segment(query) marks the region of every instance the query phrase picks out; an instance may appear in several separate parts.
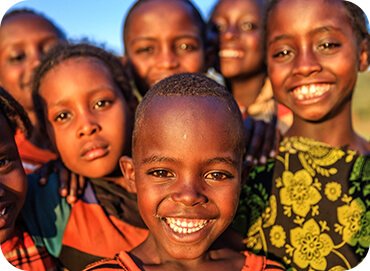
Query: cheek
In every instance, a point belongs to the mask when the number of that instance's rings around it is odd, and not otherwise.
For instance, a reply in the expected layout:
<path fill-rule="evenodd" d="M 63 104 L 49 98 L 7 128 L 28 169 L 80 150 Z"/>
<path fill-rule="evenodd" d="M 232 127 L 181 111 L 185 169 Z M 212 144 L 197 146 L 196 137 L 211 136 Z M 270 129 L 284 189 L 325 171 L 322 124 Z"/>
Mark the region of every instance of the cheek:
<path fill-rule="evenodd" d="M 205 66 L 205 57 L 203 52 L 194 53 L 194 54 L 184 56 L 179 60 L 181 65 L 183 66 L 184 72 L 194 73 L 203 72 L 204 72 Z"/>

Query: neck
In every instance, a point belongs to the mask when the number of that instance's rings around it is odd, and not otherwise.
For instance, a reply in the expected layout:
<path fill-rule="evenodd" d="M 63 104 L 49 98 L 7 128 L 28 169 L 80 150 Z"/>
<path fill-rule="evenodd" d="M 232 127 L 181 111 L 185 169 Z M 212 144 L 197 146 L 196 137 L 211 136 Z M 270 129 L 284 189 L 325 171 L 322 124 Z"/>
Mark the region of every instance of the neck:
<path fill-rule="evenodd" d="M 245 108 L 249 108 L 248 107 L 255 102 L 264 84 L 266 77 L 266 73 L 259 73 L 249 77 L 236 78 L 230 79 L 232 93 L 238 104 Z"/>
<path fill-rule="evenodd" d="M 370 151 L 370 144 L 355 132 L 352 124 L 351 107 L 349 106 L 338 115 L 334 117 L 319 123 L 308 122 L 299 118 L 295 114 L 293 117 L 293 125 L 284 136 L 300 136 L 310 138 L 330 145 L 334 147 L 340 147 L 347 146 L 351 149 L 363 154 Z"/>

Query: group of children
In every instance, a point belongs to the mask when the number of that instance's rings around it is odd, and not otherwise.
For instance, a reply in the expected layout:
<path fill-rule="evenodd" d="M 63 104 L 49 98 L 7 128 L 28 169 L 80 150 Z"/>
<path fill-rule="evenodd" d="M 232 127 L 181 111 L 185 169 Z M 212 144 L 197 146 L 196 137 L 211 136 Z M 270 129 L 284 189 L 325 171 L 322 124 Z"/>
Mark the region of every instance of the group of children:
<path fill-rule="evenodd" d="M 30 10 L 11 12 L 4 18 L 0 30 L 0 86 L 5 89 L 0 91 L 1 134 L 0 143 L 0 237 L 2 252 L 12 264 L 24 270 L 157 270 L 314 270 L 347 270 L 358 264 L 366 254 L 370 243 L 370 175 L 370 143 L 358 136 L 353 129 L 351 119 L 351 100 L 358 72 L 367 70 L 369 35 L 364 14 L 355 4 L 340 0 L 276 0 L 268 4 L 261 0 L 219 0 L 213 10 L 208 27 L 191 1 L 138 0 L 130 10 L 123 26 L 124 57 L 120 59 L 101 48 L 87 44 L 70 44 L 61 30 L 45 17 Z M 247 146 L 244 118 L 258 114 L 269 117 L 276 112 L 276 100 L 291 110 L 294 121 L 284 134 L 275 158 L 250 170 L 245 165 Z M 25 177 L 24 168 L 29 174 L 45 162 L 58 157 L 77 183 L 85 183 L 79 199 L 71 205 L 59 192 L 58 180 L 65 171 L 52 173 L 44 186 L 40 185 L 40 171 Z M 227 88 L 204 75 L 212 66 L 225 76 Z M 261 152 L 264 159 L 270 150 L 265 144 Z M 219 64 L 214 56 L 217 39 Z"/>

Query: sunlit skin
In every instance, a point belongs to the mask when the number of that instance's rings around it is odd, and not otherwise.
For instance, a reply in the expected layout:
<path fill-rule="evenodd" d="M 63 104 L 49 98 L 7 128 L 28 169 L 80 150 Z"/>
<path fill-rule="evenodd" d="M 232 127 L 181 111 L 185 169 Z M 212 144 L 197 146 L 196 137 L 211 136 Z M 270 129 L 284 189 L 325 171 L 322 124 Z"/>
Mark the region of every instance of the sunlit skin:
<path fill-rule="evenodd" d="M 127 30 L 124 36 L 125 53 L 128 60 L 132 65 L 138 77 L 136 80 L 142 93 L 146 92 L 148 88 L 158 81 L 171 75 L 186 72 L 202 72 L 205 68 L 205 54 L 204 45 L 198 24 L 194 22 L 194 16 L 191 10 L 187 4 L 181 1 L 154 0 L 146 2 L 136 9 L 131 16 Z"/>
<path fill-rule="evenodd" d="M 133 151 L 133 165 L 128 158 L 121 158 L 121 166 L 126 174 L 134 168 L 134 183 L 137 194 L 140 213 L 150 231 L 150 237 L 141 245 L 131 252 L 143 262 L 145 270 L 199 270 L 241 270 L 244 260 L 242 255 L 229 249 L 212 249 L 211 245 L 225 230 L 231 222 L 237 207 L 241 181 L 241 168 L 242 158 L 240 152 L 236 150 L 235 127 L 235 122 L 223 102 L 213 97 L 173 97 L 155 97 L 145 113 L 143 123 L 138 132 Z"/>
<path fill-rule="evenodd" d="M 15 143 L 13 134 L 6 120 L 2 114 L 0 114 L 0 193 L 0 243 L 1 243 L 8 239 L 12 234 L 14 232 L 16 219 L 24 203 L 27 186 L 26 176 L 21 163 L 16 145 Z"/>
<path fill-rule="evenodd" d="M 131 133 L 130 121 L 132 117 L 129 113 L 128 108 L 122 93 L 114 82 L 110 72 L 103 62 L 91 57 L 78 57 L 65 60 L 55 66 L 45 74 L 41 81 L 40 88 L 40 95 L 45 104 L 45 115 L 47 119 L 47 129 L 55 147 L 66 166 L 73 172 L 91 178 L 99 178 L 111 174 L 118 168 L 118 162 L 121 155 L 129 152 Z"/>
<path fill-rule="evenodd" d="M 33 106 L 31 94 L 31 88 L 32 76 L 35 69 L 40 63 L 41 57 L 49 50 L 60 41 L 58 34 L 51 24 L 42 18 L 32 14 L 18 14 L 10 17 L 2 22 L 0 29 L 0 85 L 15 97 L 18 102 L 23 106 L 35 126 L 36 118 Z"/>
<path fill-rule="evenodd" d="M 274 8 L 269 16 L 267 28 L 267 48 L 268 70 L 276 98 L 292 110 L 294 114 L 293 127 L 287 132 L 288 136 L 304 136 L 325 142 L 334 146 L 348 145 L 354 149 L 363 153 L 370 149 L 369 145 L 354 132 L 351 120 L 351 101 L 357 78 L 357 72 L 367 69 L 367 52 L 363 43 L 359 44 L 349 22 L 349 16 L 339 0 L 326 1 L 322 0 L 308 1 L 282 0 Z"/>
<path fill-rule="evenodd" d="M 266 76 L 266 72 L 264 66 L 263 27 L 263 16 L 264 6 L 261 0 L 220 0 L 217 4 L 215 9 L 212 15 L 211 20 L 217 27 L 219 35 L 219 51 L 220 67 L 222 75 L 230 80 L 233 95 L 240 104 L 247 108 L 255 101 L 264 83 Z"/>

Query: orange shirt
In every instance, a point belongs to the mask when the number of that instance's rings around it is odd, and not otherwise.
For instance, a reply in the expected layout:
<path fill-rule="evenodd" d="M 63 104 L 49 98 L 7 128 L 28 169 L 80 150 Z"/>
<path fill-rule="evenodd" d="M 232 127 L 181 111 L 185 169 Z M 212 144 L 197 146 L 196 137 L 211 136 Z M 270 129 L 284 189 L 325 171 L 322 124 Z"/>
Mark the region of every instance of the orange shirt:
<path fill-rule="evenodd" d="M 19 154 L 22 161 L 22 164 L 25 170 L 26 174 L 32 173 L 46 163 L 57 158 L 56 154 L 48 150 L 42 149 L 34 145 L 29 141 L 27 140 L 25 136 L 22 132 L 18 130 L 15 135 L 15 139 Z"/>

